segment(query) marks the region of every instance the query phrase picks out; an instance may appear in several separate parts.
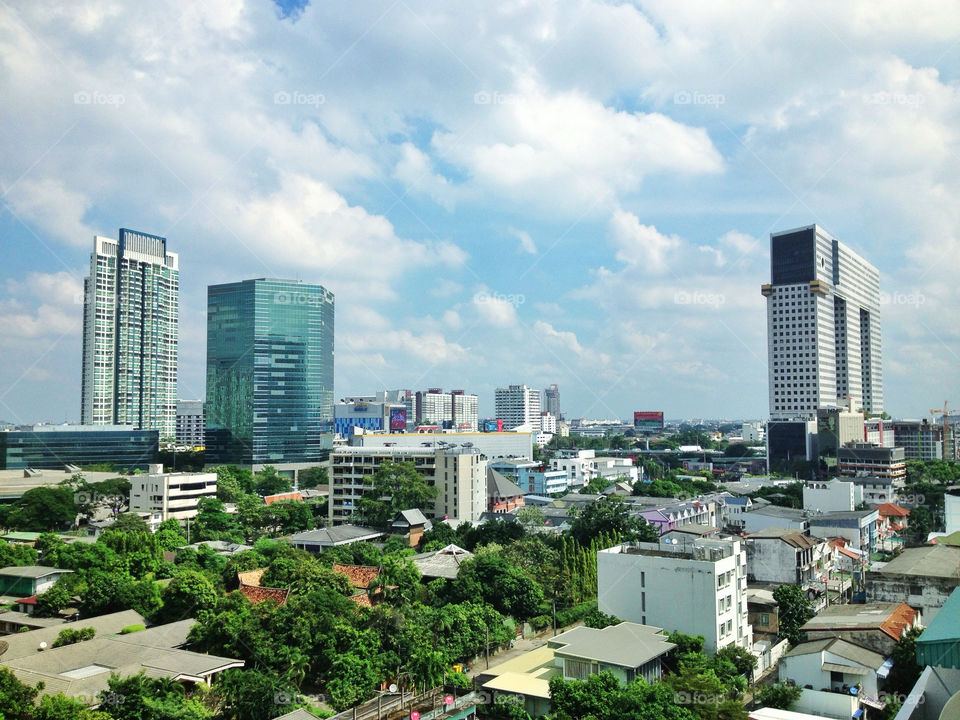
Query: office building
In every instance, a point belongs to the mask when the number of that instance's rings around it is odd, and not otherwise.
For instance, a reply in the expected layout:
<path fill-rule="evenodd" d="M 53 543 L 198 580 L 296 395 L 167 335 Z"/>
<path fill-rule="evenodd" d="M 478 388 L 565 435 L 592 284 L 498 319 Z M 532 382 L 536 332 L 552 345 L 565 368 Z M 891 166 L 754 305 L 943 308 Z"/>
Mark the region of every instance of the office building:
<path fill-rule="evenodd" d="M 334 431 L 337 436 L 348 439 L 359 430 L 372 432 L 405 433 L 408 423 L 408 405 L 402 401 L 391 401 L 386 398 L 388 393 L 380 392 L 373 396 L 360 396 L 344 398 L 334 406 Z"/>
<path fill-rule="evenodd" d="M 864 443 L 856 443 L 851 446 L 840 448 L 837 455 L 838 461 L 838 468 L 840 476 L 870 476 L 892 479 L 897 486 L 901 486 L 905 483 L 907 475 L 904 449 L 897 447 L 880 447 Z"/>
<path fill-rule="evenodd" d="M 899 420 L 892 423 L 895 446 L 903 448 L 905 459 L 910 460 L 928 460 L 941 459 L 943 455 L 943 426 L 923 420 Z"/>
<path fill-rule="evenodd" d="M 159 514 L 161 522 L 172 518 L 180 520 L 193 519 L 197 514 L 199 500 L 203 498 L 217 498 L 217 475 L 213 472 L 164 472 L 163 465 L 152 465 L 148 474 L 130 476 L 131 489 L 129 510 L 133 512 Z"/>
<path fill-rule="evenodd" d="M 775 420 L 815 419 L 818 409 L 843 405 L 846 397 L 854 398 L 854 410 L 864 409 L 868 414 L 880 414 L 883 409 L 879 296 L 879 278 L 877 269 L 817 225 L 771 234 L 771 282 L 761 287 L 767 306 L 770 417 Z"/>
<path fill-rule="evenodd" d="M 62 469 L 68 466 L 80 467 L 93 464 L 111 463 L 121 469 L 143 469 L 153 462 L 159 450 L 159 431 L 155 429 L 137 429 L 127 426 L 87 425 L 68 425 L 58 426 L 37 425 L 20 430 L 0 432 L 0 470 L 23 470 Z"/>
<path fill-rule="evenodd" d="M 838 449 L 856 442 L 863 442 L 865 435 L 864 419 L 862 413 L 852 411 L 847 408 L 819 408 L 817 412 L 817 427 L 819 455 L 836 458 Z"/>
<path fill-rule="evenodd" d="M 598 608 L 623 620 L 662 627 L 692 635 L 704 635 L 705 650 L 712 654 L 722 647 L 733 644 L 752 649 L 752 631 L 748 621 L 746 552 L 741 541 L 700 538 L 687 541 L 679 538 L 668 538 L 672 542 L 622 544 L 597 552 Z"/>
<path fill-rule="evenodd" d="M 539 465 L 534 468 L 521 467 L 518 472 L 517 485 L 530 494 L 541 495 L 550 495 L 567 491 L 569 487 L 569 476 L 563 471 L 545 469 Z"/>
<path fill-rule="evenodd" d="M 165 238 L 120 228 L 118 240 L 96 236 L 90 260 L 90 275 L 84 281 L 84 303 L 81 396 L 81 423 L 89 425 L 129 425 L 138 429 L 157 429 L 163 438 L 174 438 L 176 430 L 178 351 L 179 273 L 178 255 L 168 251 Z"/>
<path fill-rule="evenodd" d="M 511 385 L 505 388 L 496 388 L 495 393 L 495 417 L 503 420 L 505 430 L 511 430 L 521 427 L 535 431 L 540 430 L 540 392 L 523 385 Z"/>
<path fill-rule="evenodd" d="M 767 426 L 766 438 L 768 463 L 771 470 L 778 470 L 789 472 L 793 463 L 799 461 L 811 461 L 818 457 L 819 448 L 818 439 L 818 426 L 816 420 L 799 419 L 795 420 L 777 420 L 771 419 Z"/>
<path fill-rule="evenodd" d="M 452 518 L 476 523 L 486 508 L 487 461 L 477 449 L 468 447 L 338 447 L 331 455 L 331 486 L 328 508 L 330 523 L 338 525 L 358 521 L 353 516 L 359 500 L 370 487 L 371 477 L 385 461 L 412 462 L 427 484 L 438 489 L 432 508 L 419 508 L 435 519 Z"/>
<path fill-rule="evenodd" d="M 553 384 L 543 390 L 543 401 L 542 410 L 547 413 L 558 419 L 562 419 L 562 414 L 560 408 L 560 398 L 559 389 L 556 384 Z"/>
<path fill-rule="evenodd" d="M 205 419 L 204 400 L 178 400 L 176 418 L 176 445 L 196 448 L 204 446 Z"/>
<path fill-rule="evenodd" d="M 256 279 L 208 287 L 207 350 L 206 451 L 209 464 L 237 464 L 257 470 L 270 464 L 288 475 L 326 459 L 332 446 L 334 359 L 334 296 L 322 286 L 289 280 Z"/>

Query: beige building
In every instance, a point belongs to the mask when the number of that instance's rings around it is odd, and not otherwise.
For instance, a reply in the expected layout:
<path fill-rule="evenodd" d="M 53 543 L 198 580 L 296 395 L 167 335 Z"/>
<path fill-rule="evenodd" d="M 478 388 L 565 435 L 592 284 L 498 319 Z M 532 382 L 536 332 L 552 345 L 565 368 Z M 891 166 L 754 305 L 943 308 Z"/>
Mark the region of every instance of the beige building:
<path fill-rule="evenodd" d="M 203 498 L 215 498 L 217 493 L 217 474 L 212 472 L 163 472 L 163 465 L 153 465 L 149 474 L 143 475 L 131 476 L 130 511 L 154 514 L 158 512 L 162 521 L 172 518 L 179 520 L 191 519 L 197 515 L 199 500 Z"/>

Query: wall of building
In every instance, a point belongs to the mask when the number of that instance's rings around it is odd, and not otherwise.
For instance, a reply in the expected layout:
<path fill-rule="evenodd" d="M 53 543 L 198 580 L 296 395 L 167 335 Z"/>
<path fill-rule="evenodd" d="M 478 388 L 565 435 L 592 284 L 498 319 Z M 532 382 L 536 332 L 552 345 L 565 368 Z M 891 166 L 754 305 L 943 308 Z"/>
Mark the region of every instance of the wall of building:
<path fill-rule="evenodd" d="M 922 621 L 925 625 L 931 621 L 956 587 L 960 586 L 960 577 L 948 578 L 894 574 L 886 574 L 879 572 L 868 572 L 866 576 L 867 582 L 867 602 L 904 602 L 921 613 Z"/>

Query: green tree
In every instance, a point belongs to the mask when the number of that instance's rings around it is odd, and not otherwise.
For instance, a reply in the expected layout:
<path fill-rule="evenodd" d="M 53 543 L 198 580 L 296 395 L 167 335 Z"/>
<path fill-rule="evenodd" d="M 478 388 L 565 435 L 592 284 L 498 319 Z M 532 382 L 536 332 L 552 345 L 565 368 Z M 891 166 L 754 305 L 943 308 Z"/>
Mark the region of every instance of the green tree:
<path fill-rule="evenodd" d="M 266 466 L 255 475 L 255 489 L 257 494 L 264 496 L 289 492 L 292 487 L 291 479 L 282 475 L 273 466 Z"/>
<path fill-rule="evenodd" d="M 738 645 L 732 644 L 720 649 L 716 654 L 716 658 L 728 660 L 735 668 L 737 673 L 744 676 L 749 679 L 756 668 L 758 664 L 757 657 L 748 650 Z"/>
<path fill-rule="evenodd" d="M 187 540 L 179 521 L 174 518 L 170 518 L 160 523 L 155 533 L 157 542 L 163 550 L 172 551 L 187 545 Z"/>
<path fill-rule="evenodd" d="M 376 685 L 376 675 L 372 663 L 367 659 L 350 652 L 338 655 L 333 661 L 327 685 L 327 689 L 331 705 L 339 711 L 345 710 L 361 702 L 372 693 Z"/>
<path fill-rule="evenodd" d="M 48 487 L 44 486 L 27 490 L 8 512 L 7 523 L 14 530 L 42 532 L 49 530 L 67 530 L 74 524 L 78 513 L 72 490 L 68 487 Z"/>
<path fill-rule="evenodd" d="M 618 617 L 601 612 L 598 608 L 593 608 L 584 618 L 584 626 L 592 628 L 601 629 L 608 626 L 617 625 L 622 622 Z"/>
<path fill-rule="evenodd" d="M 112 720 L 110 715 L 106 712 L 91 710 L 75 699 L 66 697 L 62 693 L 55 695 L 45 695 L 41 697 L 39 705 L 33 712 L 33 720 Z"/>
<path fill-rule="evenodd" d="M 185 688 L 182 684 L 167 678 L 148 678 L 143 671 L 136 675 L 122 678 L 114 674 L 108 681 L 108 689 L 98 694 L 101 705 L 114 720 L 211 720 L 213 712 L 198 700 L 187 697 Z"/>
<path fill-rule="evenodd" d="M 275 673 L 259 671 L 255 669 L 248 668 L 241 670 L 236 669 L 226 671 L 218 680 L 216 692 L 224 704 L 222 715 L 237 720 L 270 720 L 286 713 L 295 708 L 297 692 L 294 686 Z"/>
<path fill-rule="evenodd" d="M 920 506 L 913 509 L 910 514 L 908 530 L 913 544 L 925 544 L 928 534 L 934 527 L 934 520 L 930 511 L 925 506 Z"/>
<path fill-rule="evenodd" d="M 797 645 L 801 640 L 801 627 L 814 616 L 809 599 L 805 595 L 802 588 L 796 585 L 780 585 L 774 592 L 774 597 L 779 607 L 779 637 L 788 639 L 791 645 Z"/>
<path fill-rule="evenodd" d="M 22 684 L 10 670 L 4 667 L 0 667 L 0 718 L 7 718 L 14 720 L 21 718 L 30 718 L 34 701 L 39 689 Z"/>
<path fill-rule="evenodd" d="M 61 630 L 51 646 L 54 648 L 69 645 L 92 639 L 95 635 L 95 629 L 91 627 L 74 629 L 70 628 Z"/>
<path fill-rule="evenodd" d="M 207 577 L 202 573 L 191 570 L 186 570 L 178 574 L 161 592 L 162 607 L 159 614 L 160 619 L 164 622 L 170 622 L 194 617 L 198 618 L 216 607 L 218 594 L 216 589 Z"/>
<path fill-rule="evenodd" d="M 544 525 L 545 517 L 541 508 L 536 506 L 524 506 L 518 509 L 516 513 L 517 520 L 524 528 L 528 530 L 535 527 L 540 527 Z"/>
<path fill-rule="evenodd" d="M 790 710 L 799 699 L 802 693 L 802 687 L 794 685 L 789 685 L 782 683 L 775 683 L 768 686 L 760 686 L 757 690 L 755 698 L 761 706 L 775 708 L 785 710 Z"/>
<path fill-rule="evenodd" d="M 37 551 L 28 545 L 16 543 L 10 543 L 0 539 L 0 567 L 35 565 L 37 561 Z"/>
<path fill-rule="evenodd" d="M 588 545 L 597 536 L 618 534 L 622 539 L 627 541 L 640 539 L 649 542 L 656 542 L 659 536 L 656 530 L 642 518 L 635 517 L 630 514 L 630 508 L 622 498 L 612 496 L 598 499 L 579 511 L 571 509 L 572 520 L 570 531 L 571 536 L 582 546 Z"/>
<path fill-rule="evenodd" d="M 912 627 L 904 634 L 894 647 L 891 654 L 894 664 L 887 685 L 890 691 L 907 696 L 915 684 L 923 669 L 916 661 L 916 640 L 922 632 L 922 628 Z"/>
<path fill-rule="evenodd" d="M 217 498 L 224 502 L 235 503 L 242 495 L 253 493 L 255 489 L 255 482 L 251 470 L 233 465 L 226 465 L 213 468 L 217 475 Z"/>
<path fill-rule="evenodd" d="M 371 478 L 371 486 L 357 502 L 357 508 L 365 523 L 378 528 L 385 528 L 396 513 L 402 510 L 416 508 L 422 509 L 430 507 L 437 493 L 436 488 L 429 486 L 412 462 L 402 462 L 384 461 Z"/>
<path fill-rule="evenodd" d="M 301 488 L 309 489 L 324 485 L 329 485 L 329 474 L 327 468 L 322 466 L 315 466 L 299 471 L 298 483 Z"/>
<path fill-rule="evenodd" d="M 500 554 L 487 553 L 465 560 L 460 567 L 458 576 L 453 585 L 453 594 L 460 602 L 481 598 L 500 612 L 514 617 L 520 620 L 525 620 L 538 614 L 540 605 L 544 597 L 542 588 L 517 567 L 509 562 Z"/>

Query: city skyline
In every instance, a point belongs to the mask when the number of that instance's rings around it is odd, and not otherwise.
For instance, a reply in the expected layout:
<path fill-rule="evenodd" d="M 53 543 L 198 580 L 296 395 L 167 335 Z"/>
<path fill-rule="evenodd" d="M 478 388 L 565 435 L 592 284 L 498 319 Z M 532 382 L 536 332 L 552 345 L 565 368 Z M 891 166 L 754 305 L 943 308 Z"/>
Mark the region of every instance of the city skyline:
<path fill-rule="evenodd" d="M 952 159 L 960 144 L 960 56 L 951 49 L 960 22 L 953 12 L 932 12 L 937 22 L 916 23 L 908 8 L 876 13 L 857 7 L 733 5 L 711 12 L 669 4 L 495 7 L 373 3 L 346 14 L 315 2 L 296 7 L 238 0 L 173 16 L 159 9 L 110 8 L 86 1 L 68 23 L 40 3 L 0 10 L 11 37 L 1 53 L 18 78 L 4 87 L 12 112 L 0 116 L 7 151 L 0 177 L 2 191 L 0 297 L 0 419 L 16 422 L 79 420 L 83 277 L 91 238 L 125 225 L 169 238 L 181 259 L 179 397 L 205 396 L 206 286 L 255 277 L 290 277 L 321 284 L 338 297 L 336 397 L 399 387 L 462 387 L 479 394 L 480 416 L 492 416 L 494 390 L 508 383 L 562 387 L 566 416 L 629 418 L 636 408 L 663 409 L 667 417 L 765 417 L 768 411 L 765 307 L 756 288 L 769 279 L 768 234 L 817 223 L 879 269 L 884 350 L 884 409 L 896 416 L 922 418 L 948 398 L 960 379 L 960 333 L 950 311 L 960 298 L 955 280 L 960 172 Z M 162 50 L 131 39 L 160 37 Z"/>

